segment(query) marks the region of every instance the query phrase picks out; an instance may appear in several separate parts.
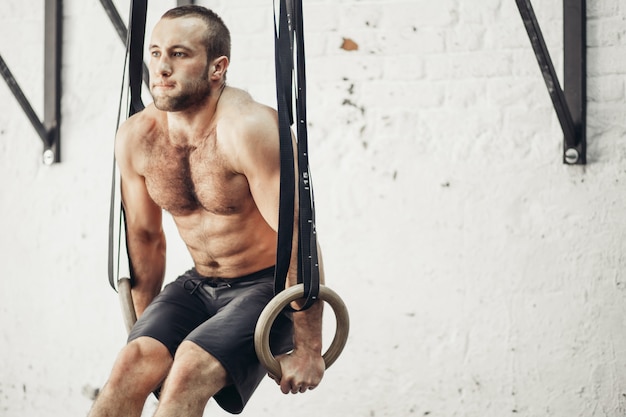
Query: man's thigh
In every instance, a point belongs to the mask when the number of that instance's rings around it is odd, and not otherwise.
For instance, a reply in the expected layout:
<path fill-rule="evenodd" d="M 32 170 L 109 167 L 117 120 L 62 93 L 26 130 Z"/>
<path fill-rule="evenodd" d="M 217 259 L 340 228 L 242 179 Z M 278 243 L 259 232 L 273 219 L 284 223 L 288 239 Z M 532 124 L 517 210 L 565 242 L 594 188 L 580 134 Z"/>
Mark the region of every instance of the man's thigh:
<path fill-rule="evenodd" d="M 185 286 L 185 281 L 182 277 L 168 284 L 146 309 L 142 315 L 135 324 L 128 337 L 129 342 L 141 337 L 147 337 L 155 339 L 165 345 L 173 359 L 179 346 L 189 333 L 210 317 L 209 313 L 202 301 Z"/>

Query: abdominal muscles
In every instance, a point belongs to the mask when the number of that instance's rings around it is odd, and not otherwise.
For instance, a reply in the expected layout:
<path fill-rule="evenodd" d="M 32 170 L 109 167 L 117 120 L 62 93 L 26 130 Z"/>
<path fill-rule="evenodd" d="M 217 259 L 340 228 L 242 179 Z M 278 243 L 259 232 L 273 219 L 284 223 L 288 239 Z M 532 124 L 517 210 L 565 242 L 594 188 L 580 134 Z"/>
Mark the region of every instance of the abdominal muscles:
<path fill-rule="evenodd" d="M 173 216 L 181 237 L 186 244 L 198 271 L 201 275 L 215 277 L 232 278 L 246 275 L 271 266 L 275 263 L 276 251 L 276 234 L 265 221 L 255 207 L 244 212 L 229 214 L 217 214 L 201 209 L 184 216 Z"/>

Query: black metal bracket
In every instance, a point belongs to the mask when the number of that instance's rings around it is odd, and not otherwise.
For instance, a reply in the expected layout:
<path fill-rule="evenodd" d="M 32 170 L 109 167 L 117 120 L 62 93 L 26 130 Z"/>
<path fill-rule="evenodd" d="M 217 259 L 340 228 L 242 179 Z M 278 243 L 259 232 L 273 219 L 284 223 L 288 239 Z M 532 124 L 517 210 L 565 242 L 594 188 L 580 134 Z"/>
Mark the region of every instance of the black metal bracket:
<path fill-rule="evenodd" d="M 100 1 L 116 31 L 120 39 L 125 46 L 128 40 L 128 29 L 124 23 L 117 9 L 112 0 L 100 0 Z M 149 71 L 147 67 L 144 62 L 142 70 L 143 78 L 144 83 L 148 86 L 149 80 Z"/>
<path fill-rule="evenodd" d="M 62 41 L 62 0 L 45 0 L 44 43 L 44 118 L 42 122 L 28 100 L 2 57 L 0 55 L 0 72 L 6 83 L 43 142 L 44 146 L 43 162 L 48 165 L 60 162 L 60 137 L 61 115 L 61 65 L 62 55 L 61 51 Z"/>
<path fill-rule="evenodd" d="M 516 0 L 517 5 L 536 57 L 564 135 L 563 163 L 574 165 L 581 165 L 586 164 L 586 0 L 563 0 L 563 22 L 564 88 L 561 87 L 530 0 Z"/>

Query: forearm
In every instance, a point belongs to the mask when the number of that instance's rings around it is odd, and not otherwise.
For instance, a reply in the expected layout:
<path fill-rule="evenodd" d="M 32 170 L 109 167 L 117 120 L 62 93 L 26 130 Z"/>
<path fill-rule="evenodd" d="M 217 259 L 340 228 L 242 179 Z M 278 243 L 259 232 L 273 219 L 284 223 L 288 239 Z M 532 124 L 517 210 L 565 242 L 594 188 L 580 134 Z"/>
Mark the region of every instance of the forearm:
<path fill-rule="evenodd" d="M 321 354 L 322 344 L 322 332 L 323 302 L 319 300 L 309 308 L 303 311 L 298 311 L 293 313 L 294 331 L 294 344 L 295 348 L 308 350 L 314 353 Z M 317 245 L 320 284 L 324 284 L 325 280 L 321 251 Z M 295 300 L 291 307 L 298 310 L 303 304 L 305 300 Z M 290 275 L 290 285 L 294 285 L 297 281 L 297 276 Z"/>
<path fill-rule="evenodd" d="M 322 324 L 323 302 L 318 301 L 307 310 L 293 313 L 294 333 L 294 348 L 308 351 L 314 354 L 321 354 L 322 346 Z"/>
<path fill-rule="evenodd" d="M 132 270 L 132 295 L 136 313 L 139 318 L 145 309 L 161 290 L 164 279 L 165 267 L 165 252 L 166 248 L 165 237 L 162 231 L 152 236 L 140 233 L 130 233 L 128 240 L 128 248 Z"/>
<path fill-rule="evenodd" d="M 319 300 L 309 308 L 303 311 L 293 312 L 294 349 L 290 354 L 281 356 L 280 362 L 282 373 L 282 377 L 276 380 L 279 384 L 283 393 L 290 393 L 304 392 L 317 386 L 323 377 L 325 365 L 322 355 L 322 324 L 323 302 Z M 323 269 L 320 262 L 320 281 L 323 282 Z M 293 305 L 297 308 L 304 300 L 296 300 Z"/>

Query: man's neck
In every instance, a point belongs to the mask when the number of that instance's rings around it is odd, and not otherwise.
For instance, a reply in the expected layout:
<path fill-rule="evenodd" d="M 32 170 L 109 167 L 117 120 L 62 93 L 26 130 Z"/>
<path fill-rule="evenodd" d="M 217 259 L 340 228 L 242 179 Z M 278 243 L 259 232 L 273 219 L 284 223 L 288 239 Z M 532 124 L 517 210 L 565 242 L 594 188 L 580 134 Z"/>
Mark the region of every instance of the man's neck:
<path fill-rule="evenodd" d="M 217 112 L 218 104 L 222 94 L 225 88 L 225 84 L 212 90 L 211 94 L 205 102 L 191 108 L 177 112 L 166 112 L 169 136 L 171 141 L 177 144 L 191 144 L 195 140 L 206 137 L 214 128 L 215 116 Z"/>

